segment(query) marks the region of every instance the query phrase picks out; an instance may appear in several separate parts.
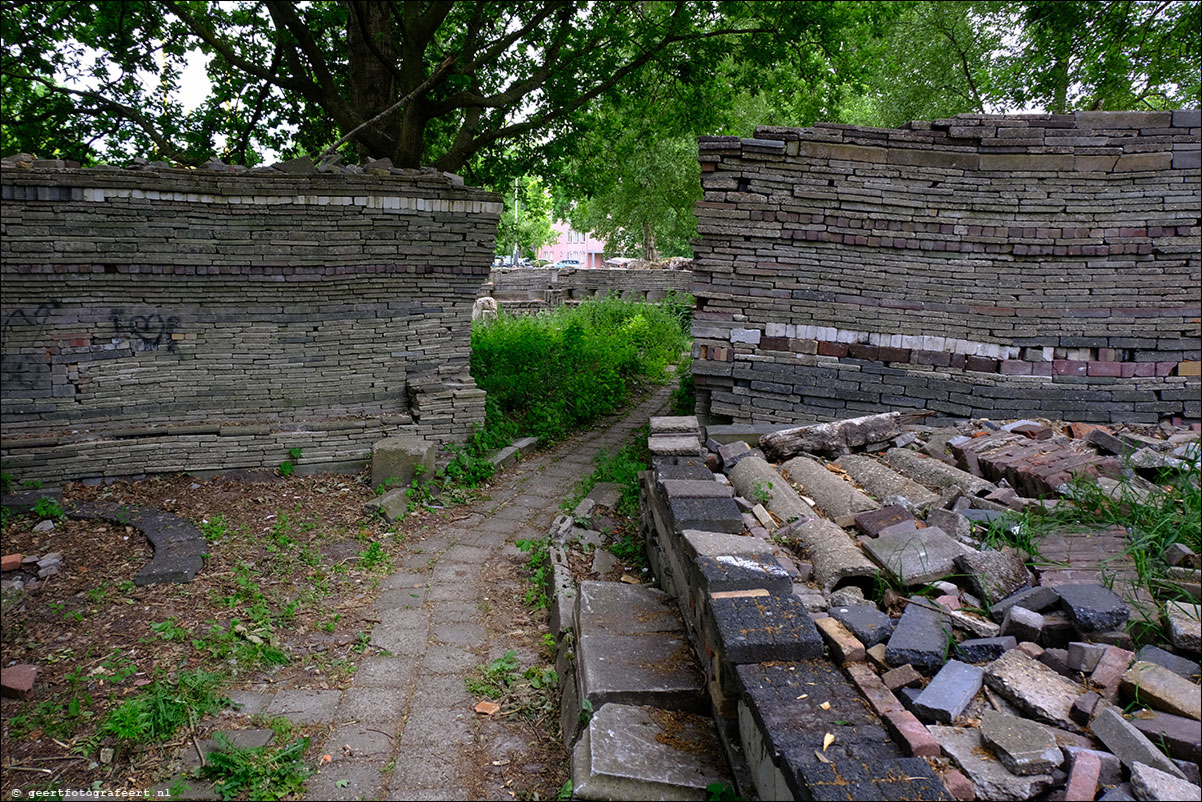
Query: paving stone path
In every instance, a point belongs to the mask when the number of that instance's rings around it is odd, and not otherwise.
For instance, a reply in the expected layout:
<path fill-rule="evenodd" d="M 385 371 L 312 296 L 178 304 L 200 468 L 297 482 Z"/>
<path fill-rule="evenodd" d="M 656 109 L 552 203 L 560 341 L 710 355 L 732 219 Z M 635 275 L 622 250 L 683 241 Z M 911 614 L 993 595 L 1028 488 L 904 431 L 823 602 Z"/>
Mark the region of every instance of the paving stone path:
<path fill-rule="evenodd" d="M 370 799 L 409 800 L 470 798 L 462 756 L 480 749 L 493 760 L 520 759 L 521 740 L 480 727 L 463 680 L 480 664 L 501 656 L 513 645 L 505 632 L 488 630 L 481 610 L 487 601 L 483 574 L 500 563 L 520 564 L 514 540 L 545 537 L 565 495 L 593 468 L 593 459 L 602 449 L 611 453 L 632 440 L 633 431 L 666 406 L 672 387 L 660 388 L 611 426 L 582 435 L 510 467 L 489 491 L 488 498 L 457 510 L 455 522 L 405 545 L 399 571 L 385 579 L 376 606 L 372 644 L 392 654 L 360 660 L 351 686 L 345 690 L 242 691 L 231 694 L 246 714 L 282 715 L 298 723 L 328 723 L 334 726 L 322 751 L 333 761 L 309 781 L 307 799 Z M 534 656 L 519 654 L 526 666 Z"/>

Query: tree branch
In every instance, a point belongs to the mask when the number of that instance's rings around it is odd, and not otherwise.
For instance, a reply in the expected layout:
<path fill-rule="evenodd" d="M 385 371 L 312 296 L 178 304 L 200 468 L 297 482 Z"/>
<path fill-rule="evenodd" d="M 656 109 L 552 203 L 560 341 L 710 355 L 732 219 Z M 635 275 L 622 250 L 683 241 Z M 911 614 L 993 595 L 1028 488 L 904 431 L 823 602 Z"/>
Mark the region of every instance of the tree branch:
<path fill-rule="evenodd" d="M 187 163 L 181 151 L 157 129 L 149 118 L 135 108 L 87 90 L 76 90 L 59 86 L 48 80 L 38 76 L 20 74 L 4 69 L 3 74 L 18 79 L 38 82 L 52 91 L 60 94 L 85 98 L 93 102 L 95 107 L 78 107 L 81 112 L 94 114 L 102 110 L 115 111 L 136 123 L 155 143 L 164 155 L 178 162 Z"/>

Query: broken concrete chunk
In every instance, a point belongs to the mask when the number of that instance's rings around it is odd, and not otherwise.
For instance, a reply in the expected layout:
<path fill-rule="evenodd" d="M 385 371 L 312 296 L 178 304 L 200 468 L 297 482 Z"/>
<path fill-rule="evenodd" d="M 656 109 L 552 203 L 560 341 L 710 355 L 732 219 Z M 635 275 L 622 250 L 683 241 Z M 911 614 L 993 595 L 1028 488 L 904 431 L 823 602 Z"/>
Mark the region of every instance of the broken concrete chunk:
<path fill-rule="evenodd" d="M 1007 651 L 1017 647 L 1017 640 L 1012 636 L 969 639 L 956 644 L 955 650 L 961 660 L 970 663 L 986 662 L 995 660 Z"/>
<path fill-rule="evenodd" d="M 1029 573 L 1021 555 L 1014 549 L 1007 548 L 998 551 L 990 550 L 971 552 L 958 556 L 955 561 L 956 566 L 966 573 L 975 593 L 991 603 L 996 602 L 1008 597 L 1029 585 Z"/>
<path fill-rule="evenodd" d="M 1101 585 L 1093 584 L 1068 584 L 1057 586 L 1056 590 L 1060 595 L 1062 607 L 1067 610 L 1078 628 L 1084 631 L 1112 630 L 1123 626 L 1129 615 L 1129 608 L 1116 594 Z"/>
<path fill-rule="evenodd" d="M 1019 591 L 990 606 L 990 615 L 997 622 L 1002 622 L 1006 613 L 1010 608 L 1015 606 L 1034 611 L 1042 611 L 1055 604 L 1059 601 L 1059 595 L 1053 587 L 1038 586 Z"/>
<path fill-rule="evenodd" d="M 1119 710 L 1111 705 L 1099 705 L 1099 711 L 1092 720 L 1090 728 L 1094 735 L 1129 769 L 1137 763 L 1144 763 L 1180 778 L 1185 779 L 1181 770 L 1146 737 L 1128 721 L 1123 718 Z"/>
<path fill-rule="evenodd" d="M 907 585 L 922 584 L 955 572 L 955 558 L 968 553 L 968 549 L 938 528 L 929 527 L 914 532 L 891 535 L 882 535 L 865 543 L 863 548 L 900 584 Z"/>
<path fill-rule="evenodd" d="M 1139 649 L 1136 655 L 1138 660 L 1156 663 L 1188 679 L 1197 680 L 1202 672 L 1202 666 L 1197 662 L 1171 653 L 1153 645 L 1145 645 Z"/>
<path fill-rule="evenodd" d="M 982 748 L 980 732 L 976 729 L 941 726 L 930 726 L 929 731 L 943 749 L 969 778 L 975 787 L 978 798 L 989 800 L 1029 800 L 1051 787 L 1053 780 L 1051 775 L 1018 776 L 1012 773 L 986 749 Z"/>
<path fill-rule="evenodd" d="M 1150 662 L 1135 662 L 1121 678 L 1120 689 L 1125 697 L 1166 712 L 1202 721 L 1202 698 L 1196 685 L 1163 667 Z"/>
<path fill-rule="evenodd" d="M 1136 798 L 1145 802 L 1178 802 L 1182 800 L 1193 800 L 1202 798 L 1202 787 L 1142 763 L 1135 763 L 1131 770 L 1131 785 Z"/>
<path fill-rule="evenodd" d="M 1105 646 L 1091 643 L 1075 642 L 1069 642 L 1067 650 L 1067 664 L 1073 670 L 1088 674 L 1092 672 L 1105 652 Z"/>
<path fill-rule="evenodd" d="M 1202 650 L 1202 607 L 1198 604 L 1188 604 L 1177 600 L 1166 603 L 1164 610 L 1165 623 L 1168 629 L 1171 642 L 1177 648 L 1193 654 L 1199 654 Z"/>
<path fill-rule="evenodd" d="M 1060 766 L 1064 757 L 1053 736 L 1041 726 L 1028 720 L 993 710 L 987 710 L 982 714 L 980 728 L 982 741 L 991 748 L 1004 765 L 1015 774 L 1023 776 L 1048 773 Z"/>
<path fill-rule="evenodd" d="M 843 606 L 832 606 L 829 611 L 831 616 L 838 620 L 852 632 L 857 639 L 863 643 L 866 648 L 888 640 L 893 633 L 892 619 L 870 603 Z"/>
<path fill-rule="evenodd" d="M 1001 633 L 1008 635 L 1012 635 L 1019 641 L 1038 642 L 1045 626 L 1044 616 L 1038 613 L 1016 605 L 1009 608 L 1006 612 L 1001 625 Z"/>
<path fill-rule="evenodd" d="M 770 433 L 760 437 L 759 446 L 768 455 L 777 461 L 787 460 L 804 452 L 818 454 L 844 453 L 848 450 L 868 444 L 888 440 L 902 433 L 900 412 L 891 412 L 881 414 L 815 424 Z"/>
<path fill-rule="evenodd" d="M 1202 762 L 1202 723 L 1197 720 L 1162 712 L 1143 710 L 1133 714 L 1129 722 L 1154 743 L 1160 745 L 1166 749 L 1170 757 L 1180 760 L 1196 763 Z"/>
<path fill-rule="evenodd" d="M 1070 714 L 1073 704 L 1085 689 L 1079 684 L 1065 678 L 1016 649 L 1005 653 L 985 669 L 985 683 L 993 690 L 1025 712 L 1039 720 L 1071 731 L 1078 729 Z"/>

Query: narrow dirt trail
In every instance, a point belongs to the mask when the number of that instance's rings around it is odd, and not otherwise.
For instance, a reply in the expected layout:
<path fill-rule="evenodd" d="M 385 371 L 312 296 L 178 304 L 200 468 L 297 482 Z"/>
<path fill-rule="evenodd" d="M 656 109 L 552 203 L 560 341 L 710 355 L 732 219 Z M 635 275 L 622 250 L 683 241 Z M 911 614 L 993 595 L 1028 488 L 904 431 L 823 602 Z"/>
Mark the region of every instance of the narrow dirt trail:
<path fill-rule="evenodd" d="M 550 727 L 511 717 L 488 718 L 472 711 L 477 700 L 465 688 L 465 679 L 477 675 L 476 668 L 514 649 L 523 669 L 539 661 L 537 648 L 546 629 L 545 612 L 532 613 L 523 604 L 525 555 L 514 546 L 515 540 L 545 537 L 564 497 L 593 469 L 593 460 L 602 449 L 611 453 L 630 441 L 633 431 L 666 406 L 672 387 L 661 387 L 607 428 L 582 434 L 507 470 L 484 499 L 456 510 L 453 522 L 430 524 L 404 542 L 397 572 L 385 579 L 376 606 L 372 644 L 391 654 L 361 660 L 351 686 L 343 691 L 281 691 L 268 698 L 242 699 L 254 707 L 301 722 L 328 723 L 333 726 L 322 753 L 330 758 L 309 781 L 307 799 L 525 799 L 536 790 L 544 800 L 567 778 L 562 769 L 567 754 Z"/>

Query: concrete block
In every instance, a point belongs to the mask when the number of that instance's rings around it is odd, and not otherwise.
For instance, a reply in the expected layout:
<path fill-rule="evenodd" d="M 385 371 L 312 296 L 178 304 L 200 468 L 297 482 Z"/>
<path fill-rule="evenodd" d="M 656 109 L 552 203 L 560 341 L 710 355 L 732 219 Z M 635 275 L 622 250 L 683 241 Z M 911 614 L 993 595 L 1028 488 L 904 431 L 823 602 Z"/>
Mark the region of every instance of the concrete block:
<path fill-rule="evenodd" d="M 372 447 L 372 458 L 371 481 L 372 486 L 406 487 L 411 484 L 419 469 L 425 476 L 432 476 L 435 469 L 436 444 L 418 438 L 408 437 L 390 437 L 375 442 Z"/>
<path fill-rule="evenodd" d="M 844 625 L 866 647 L 872 647 L 889 639 L 893 633 L 892 620 L 871 603 L 832 607 L 829 610 L 830 615 Z"/>
<path fill-rule="evenodd" d="M 1202 695 L 1196 685 L 1163 667 L 1153 663 L 1137 662 L 1121 677 L 1120 690 L 1123 697 L 1165 712 L 1197 720 L 1202 720 Z"/>
<path fill-rule="evenodd" d="M 910 664 L 919 669 L 928 671 L 940 667 L 946 658 L 951 638 L 951 626 L 946 617 L 917 603 L 911 603 L 906 608 L 887 644 L 886 658 L 891 665 Z M 925 601 L 917 597 L 917 601 Z"/>
<path fill-rule="evenodd" d="M 958 717 L 982 686 L 983 669 L 950 659 L 940 670 L 914 702 L 914 711 L 916 715 L 929 721 L 951 723 Z"/>
<path fill-rule="evenodd" d="M 651 707 L 610 704 L 596 711 L 572 753 L 573 798 L 599 800 L 624 799 L 705 799 L 708 785 L 732 783 L 713 722 L 707 717 L 668 712 Z"/>
<path fill-rule="evenodd" d="M 724 658 L 735 665 L 777 660 L 805 660 L 821 657 L 823 647 L 822 640 L 808 612 L 796 597 L 791 595 L 782 597 L 772 596 L 721 598 L 709 598 L 708 603 L 710 615 L 717 629 Z"/>
<path fill-rule="evenodd" d="M 1007 652 L 985 668 L 984 681 L 991 689 L 1034 718 L 1071 731 L 1077 728 L 1070 715 L 1071 706 L 1085 690 L 1082 686 L 1063 677 L 1016 649 Z"/>

